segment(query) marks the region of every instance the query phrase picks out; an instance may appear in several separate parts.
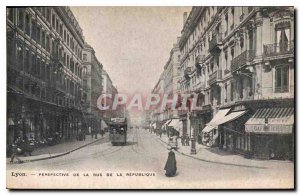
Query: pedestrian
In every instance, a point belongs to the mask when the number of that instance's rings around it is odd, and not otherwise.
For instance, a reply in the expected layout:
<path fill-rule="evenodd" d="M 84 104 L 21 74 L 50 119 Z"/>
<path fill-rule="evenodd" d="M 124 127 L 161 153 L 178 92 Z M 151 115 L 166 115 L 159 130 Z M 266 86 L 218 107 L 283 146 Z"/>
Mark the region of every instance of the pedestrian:
<path fill-rule="evenodd" d="M 181 139 L 182 146 L 185 146 L 185 135 L 183 135 L 182 134 Z"/>
<path fill-rule="evenodd" d="M 175 153 L 173 152 L 171 147 L 167 147 L 169 148 L 167 149 L 171 151 L 168 154 L 168 158 L 164 168 L 165 172 L 166 171 L 165 175 L 168 177 L 172 177 L 175 176 L 177 170 L 176 163 Z"/>
<path fill-rule="evenodd" d="M 91 137 L 93 140 L 94 134 L 94 130 L 92 128 L 91 133 Z"/>
<path fill-rule="evenodd" d="M 10 163 L 13 163 L 15 158 L 17 159 L 20 164 L 22 161 L 17 155 L 19 151 L 20 152 L 22 151 L 20 150 L 22 149 L 18 148 L 19 142 L 20 144 L 21 139 L 19 136 L 14 142 L 12 145 L 12 153 Z"/>
<path fill-rule="evenodd" d="M 186 146 L 189 146 L 190 139 L 188 135 L 186 137 Z"/>

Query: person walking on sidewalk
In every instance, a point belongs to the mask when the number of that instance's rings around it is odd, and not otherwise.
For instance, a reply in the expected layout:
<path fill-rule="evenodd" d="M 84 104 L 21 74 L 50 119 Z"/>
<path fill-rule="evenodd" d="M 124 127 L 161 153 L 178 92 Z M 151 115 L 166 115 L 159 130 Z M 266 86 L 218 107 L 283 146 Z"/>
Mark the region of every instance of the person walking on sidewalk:
<path fill-rule="evenodd" d="M 183 135 L 182 134 L 181 139 L 182 146 L 185 146 L 185 135 Z"/>
<path fill-rule="evenodd" d="M 189 146 L 190 139 L 188 135 L 186 137 L 186 146 Z"/>
<path fill-rule="evenodd" d="M 93 140 L 94 134 L 94 129 L 91 129 L 91 137 Z"/>
<path fill-rule="evenodd" d="M 168 158 L 164 168 L 165 172 L 166 171 L 165 175 L 168 177 L 172 177 L 175 176 L 177 169 L 176 162 L 175 153 L 173 152 L 171 147 L 167 147 L 169 148 L 167 149 L 171 151 L 168 154 Z"/>
<path fill-rule="evenodd" d="M 13 163 L 15 158 L 17 159 L 20 164 L 22 161 L 17 155 L 20 149 L 19 147 L 18 149 L 18 144 L 20 143 L 21 139 L 19 136 L 12 145 L 12 153 L 10 163 Z"/>

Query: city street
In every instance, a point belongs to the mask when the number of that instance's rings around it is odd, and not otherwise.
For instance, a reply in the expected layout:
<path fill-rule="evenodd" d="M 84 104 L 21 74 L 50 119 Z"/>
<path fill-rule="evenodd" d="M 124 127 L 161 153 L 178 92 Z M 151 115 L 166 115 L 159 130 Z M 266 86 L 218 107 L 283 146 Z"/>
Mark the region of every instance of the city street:
<path fill-rule="evenodd" d="M 65 171 L 71 174 L 77 171 L 80 173 L 89 173 L 90 178 L 95 173 L 99 173 L 103 174 L 98 183 L 91 183 L 87 186 L 83 178 L 79 181 L 71 177 L 69 182 L 78 182 L 78 188 L 130 188 L 130 184 L 134 183 L 135 189 L 139 181 L 141 182 L 138 188 L 217 188 L 249 188 L 253 187 L 258 188 L 280 188 L 293 186 L 293 177 L 294 171 L 292 163 L 282 163 L 281 167 L 272 167 L 272 161 L 268 168 L 243 167 L 204 162 L 176 152 L 177 168 L 177 176 L 170 178 L 165 177 L 164 166 L 167 158 L 168 152 L 165 144 L 156 136 L 143 129 L 133 129 L 128 131 L 128 142 L 126 146 L 112 146 L 110 142 L 93 144 L 64 156 L 52 159 L 21 164 L 7 164 L 7 173 L 9 177 L 11 172 L 24 172 L 29 171 L 38 173 L 45 172 L 60 172 Z M 53 185 L 62 188 L 67 187 L 69 183 L 62 177 L 57 177 Z M 126 176 L 126 173 L 149 173 L 155 176 Z M 114 177 L 113 181 L 108 177 L 103 177 L 108 171 L 114 175 L 122 173 L 122 176 Z M 46 177 L 39 177 L 40 183 L 34 185 L 42 187 L 49 185 L 44 183 Z M 93 182 L 98 181 L 93 178 Z M 23 179 L 19 176 L 18 179 Z"/>

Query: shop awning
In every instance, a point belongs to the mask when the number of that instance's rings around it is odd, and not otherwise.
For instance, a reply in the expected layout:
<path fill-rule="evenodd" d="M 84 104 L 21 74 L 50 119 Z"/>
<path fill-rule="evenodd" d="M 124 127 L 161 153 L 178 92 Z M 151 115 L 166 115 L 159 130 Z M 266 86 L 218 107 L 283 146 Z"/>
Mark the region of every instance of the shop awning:
<path fill-rule="evenodd" d="M 101 125 L 102 129 L 109 127 L 108 126 L 104 120 L 101 120 Z"/>
<path fill-rule="evenodd" d="M 255 113 L 245 124 L 245 131 L 249 133 L 257 133 L 266 134 L 270 133 L 274 134 L 288 134 L 292 133 L 294 124 L 294 107 L 281 107 L 279 108 L 264 108 L 258 109 Z"/>
<path fill-rule="evenodd" d="M 156 128 L 156 123 L 153 123 L 152 126 L 155 130 Z"/>
<path fill-rule="evenodd" d="M 219 110 L 213 118 L 207 125 L 212 126 L 217 126 L 220 120 L 224 117 L 225 117 L 225 115 L 231 110 L 229 109 L 221 109 L 223 110 Z"/>
<path fill-rule="evenodd" d="M 206 125 L 206 127 L 201 131 L 204 132 L 209 132 L 215 128 L 219 125 L 229 122 L 230 122 L 236 119 L 241 116 L 247 112 L 246 110 L 242 111 L 238 111 L 232 112 L 227 115 L 226 115 L 230 109 L 224 109 L 224 110 L 220 110 L 211 121 L 211 122 Z M 221 113 L 219 112 L 221 111 Z"/>
<path fill-rule="evenodd" d="M 204 133 L 205 133 L 209 132 L 215 128 L 217 126 L 212 126 L 209 125 L 205 126 L 205 128 L 201 131 Z"/>
<path fill-rule="evenodd" d="M 172 121 L 167 125 L 173 127 L 174 127 L 181 121 L 178 119 L 172 119 Z"/>
<path fill-rule="evenodd" d="M 176 125 L 173 127 L 176 131 L 181 132 L 182 131 L 182 127 L 183 125 L 182 121 L 178 121 Z"/>
<path fill-rule="evenodd" d="M 231 110 L 229 109 L 221 109 L 223 110 L 219 110 L 210 122 L 206 124 L 205 128 L 201 131 L 206 133 L 209 132 L 214 129 L 214 128 L 218 126 L 218 121 L 219 121 Z"/>
<path fill-rule="evenodd" d="M 231 113 L 227 115 L 223 118 L 220 120 L 218 125 L 233 121 L 234 120 L 240 117 L 246 113 L 247 112 L 245 109 L 244 111 L 240 111 L 232 112 Z"/>
<path fill-rule="evenodd" d="M 170 119 L 166 121 L 162 126 L 163 129 L 166 128 L 171 121 L 171 119 Z"/>

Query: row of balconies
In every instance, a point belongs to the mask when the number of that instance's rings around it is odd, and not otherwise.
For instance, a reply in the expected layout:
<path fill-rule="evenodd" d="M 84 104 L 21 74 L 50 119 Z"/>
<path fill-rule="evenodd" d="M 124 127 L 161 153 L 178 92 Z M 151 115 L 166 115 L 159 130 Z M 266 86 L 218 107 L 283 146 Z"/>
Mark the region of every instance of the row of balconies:
<path fill-rule="evenodd" d="M 222 70 L 218 70 L 214 71 L 210 76 L 209 74 L 208 84 L 211 85 L 222 80 Z"/>
<path fill-rule="evenodd" d="M 282 56 L 292 54 L 294 54 L 294 41 L 289 41 L 291 42 L 287 42 L 279 44 L 272 44 L 264 45 L 263 56 L 265 58 L 271 57 Z M 248 64 L 254 59 L 256 55 L 256 51 L 254 50 L 246 50 L 239 55 L 232 59 L 231 64 L 231 72 L 234 72 L 242 68 Z M 222 72 L 223 71 L 219 70 L 212 73 L 214 74 L 209 75 L 208 84 L 210 85 L 222 79 Z M 203 55 L 198 55 L 196 58 L 195 64 L 196 68 L 201 68 L 203 63 L 204 63 L 205 56 Z M 187 67 L 184 71 L 184 75 L 185 79 L 189 80 L 191 73 L 192 75 L 192 69 L 191 67 Z M 210 44 L 216 46 L 216 40 L 218 40 L 217 36 L 213 39 L 211 40 L 214 42 Z"/>

